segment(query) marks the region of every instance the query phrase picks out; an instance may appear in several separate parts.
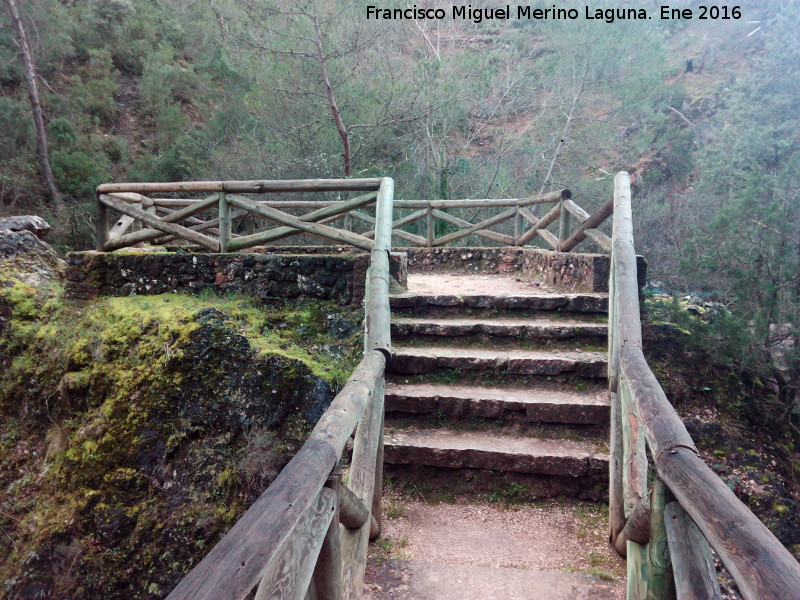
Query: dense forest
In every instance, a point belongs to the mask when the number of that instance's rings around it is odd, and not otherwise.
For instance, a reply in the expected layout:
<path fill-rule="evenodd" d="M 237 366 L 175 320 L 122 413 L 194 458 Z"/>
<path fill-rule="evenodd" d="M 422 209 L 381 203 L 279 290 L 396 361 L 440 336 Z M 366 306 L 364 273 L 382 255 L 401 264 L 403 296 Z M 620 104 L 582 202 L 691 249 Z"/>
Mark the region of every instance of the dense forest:
<path fill-rule="evenodd" d="M 254 0 L 244 3 L 204 0 L 5 0 L 0 37 L 0 212 L 40 212 L 56 225 L 51 241 L 61 249 L 90 247 L 95 186 L 102 181 L 279 178 L 392 175 L 400 197 L 465 198 L 510 197 L 569 186 L 587 207 L 608 196 L 613 173 L 624 168 L 634 174 L 638 248 L 650 262 L 650 277 L 671 292 L 712 292 L 731 309 L 706 342 L 727 360 L 754 370 L 754 381 L 776 391 L 784 415 L 796 411 L 800 376 L 797 336 L 800 209 L 797 198 L 800 157 L 800 2 L 743 3 L 739 19 L 557 20 L 367 20 L 365 3 Z M 43 125 L 38 135 L 32 114 L 30 81 L 37 83 Z M 53 185 L 43 176 L 41 144 L 48 153 Z M 699 3 L 684 0 L 675 6 L 697 9 Z M 35 76 L 26 78 L 26 54 Z M 642 5 L 658 16 L 657 2 Z"/>

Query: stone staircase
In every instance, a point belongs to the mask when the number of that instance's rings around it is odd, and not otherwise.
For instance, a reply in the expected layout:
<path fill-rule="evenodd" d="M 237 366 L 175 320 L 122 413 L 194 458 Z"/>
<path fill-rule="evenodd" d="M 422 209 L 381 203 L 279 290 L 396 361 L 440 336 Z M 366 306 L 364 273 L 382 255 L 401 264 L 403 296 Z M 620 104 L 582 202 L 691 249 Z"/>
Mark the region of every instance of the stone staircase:
<path fill-rule="evenodd" d="M 607 497 L 609 404 L 606 390 L 607 294 L 555 294 L 537 290 L 492 294 L 491 287 L 468 293 L 414 293 L 413 275 L 409 275 L 409 293 L 391 296 L 394 357 L 389 369 L 386 391 L 386 428 L 384 440 L 384 468 L 391 485 L 415 491 L 429 504 L 444 501 L 475 505 L 510 500 L 518 507 L 552 498 L 562 498 L 551 505 L 587 500 L 598 501 Z M 557 599 L 564 598 L 618 598 L 619 588 L 594 574 L 530 569 L 535 562 L 503 565 L 512 568 L 492 569 L 492 561 L 461 562 L 456 550 L 441 561 L 393 560 L 381 565 L 374 578 L 395 581 L 392 585 L 377 583 L 367 597 L 384 599 L 515 598 Z M 460 522 L 460 537 L 481 536 L 481 524 Z M 408 519 L 412 537 L 429 535 L 427 545 L 436 544 L 436 527 L 428 533 L 414 529 L 414 519 Z M 507 543 L 499 534 L 487 544 Z M 425 511 L 424 503 L 414 509 Z"/>

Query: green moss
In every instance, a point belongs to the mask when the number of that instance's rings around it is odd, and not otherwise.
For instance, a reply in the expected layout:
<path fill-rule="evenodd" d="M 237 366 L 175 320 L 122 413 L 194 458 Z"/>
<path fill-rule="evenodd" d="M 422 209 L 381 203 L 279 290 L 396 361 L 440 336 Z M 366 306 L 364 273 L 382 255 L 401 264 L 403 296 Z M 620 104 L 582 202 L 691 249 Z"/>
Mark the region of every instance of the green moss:
<path fill-rule="evenodd" d="M 45 293 L 14 280 L 0 291 L 0 310 L 6 319 L 0 338 L 0 404 L 4 417 L 0 422 L 0 525 L 15 541 L 0 548 L 0 579 L 8 582 L 5 597 L 148 598 L 162 597 L 223 534 L 267 485 L 309 433 L 311 424 L 355 366 L 362 345 L 357 325 L 351 335 L 336 340 L 328 331 L 331 318 L 341 318 L 341 307 L 319 302 L 290 307 L 286 304 L 267 305 L 248 297 L 137 296 L 68 302 L 57 285 Z"/>

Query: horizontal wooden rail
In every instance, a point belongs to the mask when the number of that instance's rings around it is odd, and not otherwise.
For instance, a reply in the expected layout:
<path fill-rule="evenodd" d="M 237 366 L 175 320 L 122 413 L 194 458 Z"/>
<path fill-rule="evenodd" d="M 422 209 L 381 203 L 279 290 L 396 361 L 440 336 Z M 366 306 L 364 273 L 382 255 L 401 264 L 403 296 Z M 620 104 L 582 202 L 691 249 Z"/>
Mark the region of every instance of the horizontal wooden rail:
<path fill-rule="evenodd" d="M 566 189 L 537 196 L 512 199 L 463 199 L 429 200 L 412 199 L 402 200 L 395 200 L 394 204 L 395 208 L 410 209 L 432 208 L 439 209 L 462 208 L 497 208 L 521 206 L 529 206 L 559 202 L 563 199 L 571 197 L 571 190 Z"/>
<path fill-rule="evenodd" d="M 361 179 L 320 179 L 284 180 L 217 181 L 150 183 L 114 183 L 102 184 L 97 187 L 97 193 L 134 192 L 146 194 L 156 192 L 188 193 L 199 192 L 264 193 L 287 192 L 312 192 L 378 190 L 382 178 L 363 178 Z"/>

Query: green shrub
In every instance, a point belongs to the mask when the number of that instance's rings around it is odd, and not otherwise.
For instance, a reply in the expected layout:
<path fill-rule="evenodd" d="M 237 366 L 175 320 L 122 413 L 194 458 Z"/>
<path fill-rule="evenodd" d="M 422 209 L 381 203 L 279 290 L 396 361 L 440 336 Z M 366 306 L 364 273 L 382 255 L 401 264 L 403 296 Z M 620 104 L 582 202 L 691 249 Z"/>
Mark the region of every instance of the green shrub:
<path fill-rule="evenodd" d="M 81 199 L 88 199 L 94 196 L 96 186 L 110 178 L 111 165 L 108 157 L 100 153 L 91 155 L 79 150 L 58 150 L 51 153 L 51 164 L 58 187 L 64 193 L 74 198 Z"/>

